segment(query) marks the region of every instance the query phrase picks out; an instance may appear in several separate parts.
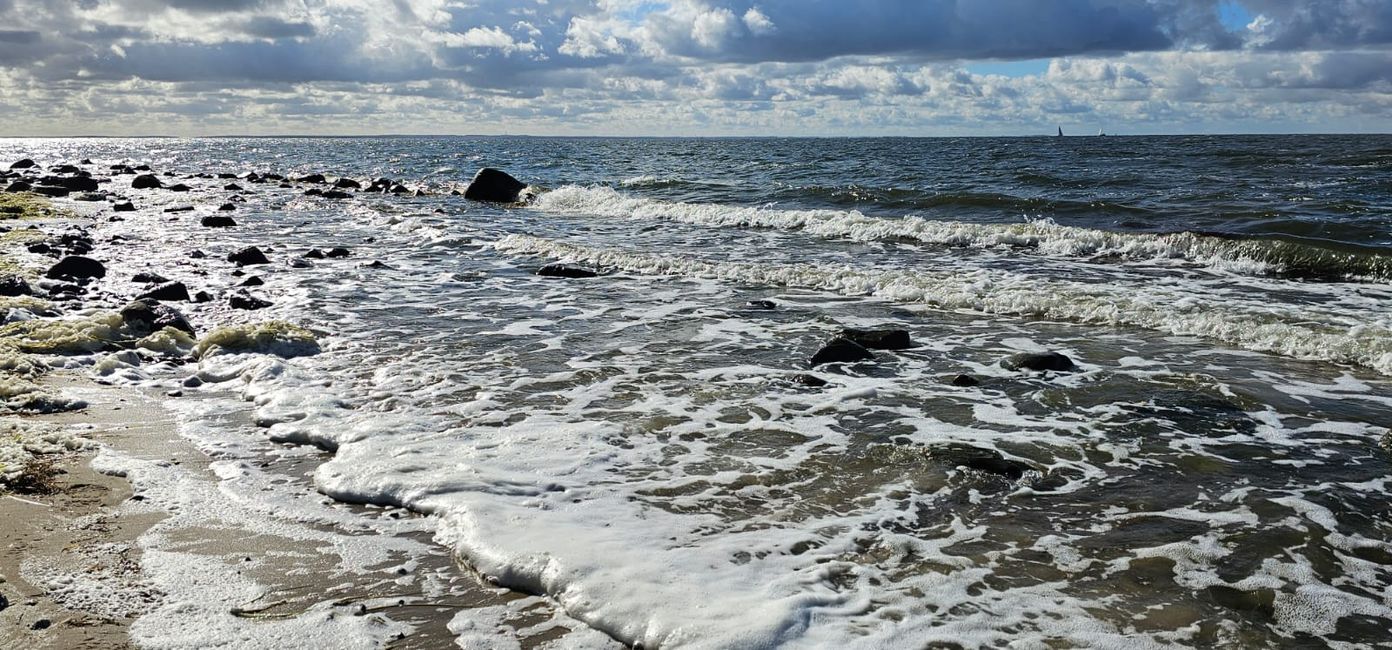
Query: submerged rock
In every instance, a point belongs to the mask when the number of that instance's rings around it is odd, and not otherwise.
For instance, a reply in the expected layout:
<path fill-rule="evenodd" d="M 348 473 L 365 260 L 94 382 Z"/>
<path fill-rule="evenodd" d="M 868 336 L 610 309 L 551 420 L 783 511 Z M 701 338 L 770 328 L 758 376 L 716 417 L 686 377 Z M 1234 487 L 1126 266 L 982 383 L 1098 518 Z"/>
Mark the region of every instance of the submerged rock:
<path fill-rule="evenodd" d="M 325 255 L 328 258 L 344 258 L 348 257 L 352 254 L 348 249 L 341 247 L 334 247 L 328 251 Z"/>
<path fill-rule="evenodd" d="M 246 266 L 260 264 L 268 264 L 269 260 L 261 250 L 257 247 L 251 246 L 239 250 L 228 255 L 227 260 L 241 266 Z"/>
<path fill-rule="evenodd" d="M 191 188 L 184 184 L 181 183 L 173 185 L 167 186 L 165 189 L 169 191 L 176 192 L 188 192 Z"/>
<path fill-rule="evenodd" d="M 324 183 L 326 179 L 323 174 L 315 173 L 304 175 L 291 179 L 297 182 L 308 183 Z"/>
<path fill-rule="evenodd" d="M 37 163 L 33 160 L 29 158 L 25 158 L 11 164 L 8 168 L 12 170 L 21 169 L 28 169 L 37 166 Z"/>
<path fill-rule="evenodd" d="M 954 386 L 963 387 L 971 387 L 978 386 L 981 382 L 976 378 L 967 374 L 958 374 L 950 379 L 949 383 Z"/>
<path fill-rule="evenodd" d="M 928 450 L 930 457 L 956 467 L 962 467 L 1003 477 L 1013 481 L 1022 478 L 1025 473 L 1034 469 L 1031 465 L 1023 462 L 1005 458 L 997 451 L 961 445 L 948 445 Z"/>
<path fill-rule="evenodd" d="M 304 258 L 313 259 L 324 259 L 326 256 L 324 252 L 318 249 L 311 249 L 301 256 Z"/>
<path fill-rule="evenodd" d="M 191 299 L 185 284 L 178 281 L 172 281 L 161 284 L 138 296 L 136 300 L 145 299 L 164 301 L 187 301 Z"/>
<path fill-rule="evenodd" d="M 518 202 L 527 185 L 519 181 L 503 171 L 492 168 L 482 168 L 476 173 L 464 194 L 465 199 L 488 202 L 511 203 Z"/>
<path fill-rule="evenodd" d="M 216 215 L 210 215 L 202 218 L 200 223 L 204 227 L 233 227 L 237 225 L 236 221 L 232 218 L 228 216 Z"/>
<path fill-rule="evenodd" d="M 777 304 L 770 300 L 760 299 L 747 301 L 744 305 L 746 309 L 767 311 L 777 309 Z"/>
<path fill-rule="evenodd" d="M 112 208 L 114 212 L 131 212 L 136 211 L 136 208 L 130 201 L 113 204 Z"/>
<path fill-rule="evenodd" d="M 335 200 L 351 198 L 352 194 L 341 190 L 331 189 L 332 190 L 323 191 L 320 195 L 322 198 Z"/>
<path fill-rule="evenodd" d="M 362 186 L 360 182 L 350 178 L 338 178 L 332 186 L 339 189 L 361 189 Z"/>
<path fill-rule="evenodd" d="M 159 274 L 152 272 L 140 272 L 133 275 L 131 281 L 136 283 L 155 284 L 169 282 L 169 279 Z"/>
<path fill-rule="evenodd" d="M 1063 372 L 1075 370 L 1076 366 L 1070 358 L 1062 354 L 1053 352 L 1045 353 L 1019 353 L 1002 360 L 999 365 L 1010 370 L 1017 370 L 1024 369 L 1038 371 L 1054 371 Z"/>
<path fill-rule="evenodd" d="M 78 255 L 73 255 L 62 259 L 47 271 L 46 277 L 53 279 L 66 278 L 103 278 L 106 273 L 104 265 L 93 259 Z"/>
<path fill-rule="evenodd" d="M 9 184 L 5 189 L 6 192 L 14 193 L 23 192 L 28 192 L 33 188 L 32 184 L 22 180 L 18 180 Z"/>
<path fill-rule="evenodd" d="M 184 315 L 177 310 L 152 299 L 146 298 L 140 298 L 128 304 L 119 311 L 120 315 L 127 325 L 138 332 L 151 333 L 166 327 L 171 327 L 193 335 L 195 331 Z"/>
<path fill-rule="evenodd" d="M 810 367 L 828 363 L 845 363 L 875 359 L 874 355 L 863 346 L 847 338 L 837 337 L 827 343 L 813 355 L 809 362 Z"/>
<path fill-rule="evenodd" d="M 864 329 L 846 328 L 840 333 L 840 337 L 853 341 L 868 349 L 895 350 L 914 347 L 908 331 L 900 329 Z"/>
<path fill-rule="evenodd" d="M 597 277 L 598 273 L 592 270 L 580 267 L 557 263 L 545 265 L 536 271 L 535 275 L 546 277 L 581 278 L 590 278 Z"/>
<path fill-rule="evenodd" d="M 134 189 L 150 189 L 159 188 L 163 186 L 162 182 L 158 177 L 153 174 L 141 174 L 132 179 L 131 187 Z"/>
<path fill-rule="evenodd" d="M 797 384 L 810 387 L 822 387 L 829 384 L 826 380 L 814 375 L 802 373 L 804 374 L 798 374 L 792 377 L 791 381 Z"/>

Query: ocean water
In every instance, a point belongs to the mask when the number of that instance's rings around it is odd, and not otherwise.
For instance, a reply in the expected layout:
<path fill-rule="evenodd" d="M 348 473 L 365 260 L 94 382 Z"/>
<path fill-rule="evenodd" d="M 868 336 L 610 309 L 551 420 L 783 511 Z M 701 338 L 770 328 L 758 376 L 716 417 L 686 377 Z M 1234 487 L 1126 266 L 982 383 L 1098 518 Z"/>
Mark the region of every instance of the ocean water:
<path fill-rule="evenodd" d="M 121 190 L 142 209 L 92 231 L 123 240 L 98 250 L 115 270 L 92 300 L 118 304 L 141 289 L 125 279 L 150 269 L 221 295 L 240 282 L 223 256 L 247 244 L 265 247 L 274 264 L 246 269 L 266 281 L 253 292 L 275 303 L 261 312 L 232 311 L 223 301 L 185 307 L 197 327 L 280 318 L 319 332 L 322 352 L 311 356 L 230 355 L 127 375 L 158 387 L 199 372 L 218 413 L 240 407 L 257 423 L 238 434 L 333 451 L 311 474 L 315 489 L 340 501 L 400 505 L 430 515 L 436 538 L 483 580 L 550 600 L 574 620 L 631 646 L 687 648 L 1005 646 L 1365 647 L 1387 642 L 1392 624 L 1392 440 L 1392 136 L 967 139 L 607 139 L 475 138 L 23 140 L 0 141 L 0 159 L 145 163 L 177 173 L 254 171 L 396 178 L 431 194 L 326 200 L 272 184 L 247 184 L 234 229 L 201 229 L 196 218 L 230 197 L 223 180 L 189 179 L 193 193 Z M 830 383 L 817 389 L 793 381 L 822 343 L 845 326 L 907 328 L 917 346 L 810 371 Z M 529 207 L 495 207 L 452 196 L 480 166 L 499 167 L 543 190 Z M 1072 374 L 1008 371 L 998 361 L 1018 351 L 1062 351 L 1080 366 Z M 309 248 L 350 247 L 353 256 L 295 270 L 285 264 Z M 539 278 L 533 271 L 556 260 L 603 270 L 591 279 Z M 961 372 L 982 380 L 972 388 L 949 383 Z"/>

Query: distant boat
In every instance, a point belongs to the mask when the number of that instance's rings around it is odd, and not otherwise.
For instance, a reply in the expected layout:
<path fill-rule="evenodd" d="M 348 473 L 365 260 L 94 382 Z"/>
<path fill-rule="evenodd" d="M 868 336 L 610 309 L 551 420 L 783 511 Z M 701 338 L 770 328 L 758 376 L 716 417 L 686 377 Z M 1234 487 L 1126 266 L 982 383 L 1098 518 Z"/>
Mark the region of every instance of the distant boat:
<path fill-rule="evenodd" d="M 1098 137 L 1102 137 L 1106 135 L 1101 127 L 1100 127 L 1097 135 Z"/>
<path fill-rule="evenodd" d="M 1063 137 L 1063 132 L 1060 125 L 1058 128 L 1057 137 Z"/>

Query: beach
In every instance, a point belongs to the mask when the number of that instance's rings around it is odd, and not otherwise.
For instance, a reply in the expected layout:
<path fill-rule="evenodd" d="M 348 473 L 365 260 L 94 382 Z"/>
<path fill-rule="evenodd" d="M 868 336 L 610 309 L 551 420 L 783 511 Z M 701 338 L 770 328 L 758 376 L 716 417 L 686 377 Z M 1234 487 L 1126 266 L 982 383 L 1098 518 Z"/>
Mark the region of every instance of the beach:
<path fill-rule="evenodd" d="M 1 643 L 41 647 L 680 648 L 1090 646 L 1375 646 L 1392 620 L 1392 522 L 1385 514 L 1392 460 L 1392 240 L 1387 237 L 1388 138 L 1265 136 L 1220 138 L 994 139 L 293 138 L 12 140 L 0 142 L 6 172 L 1 331 L 8 440 L 4 453 Z"/>

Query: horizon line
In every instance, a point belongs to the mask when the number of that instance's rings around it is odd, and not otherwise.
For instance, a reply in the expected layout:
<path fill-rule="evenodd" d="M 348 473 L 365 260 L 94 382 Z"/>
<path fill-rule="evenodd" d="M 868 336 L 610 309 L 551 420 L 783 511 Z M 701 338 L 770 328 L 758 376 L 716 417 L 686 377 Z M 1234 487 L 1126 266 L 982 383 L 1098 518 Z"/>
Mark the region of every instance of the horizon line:
<path fill-rule="evenodd" d="M 114 135 L 108 134 L 47 135 L 0 135 L 0 140 L 41 139 L 262 139 L 285 138 L 308 139 L 421 138 L 511 138 L 636 139 L 947 139 L 1058 138 L 1083 139 L 1119 137 L 1123 138 L 1162 137 L 1343 136 L 1390 136 L 1392 131 L 1342 131 L 1312 132 L 1227 132 L 1209 133 L 1197 132 L 1074 134 L 1043 133 L 979 135 L 757 135 L 735 134 L 673 135 L 562 134 L 533 134 L 527 133 L 505 134 L 440 134 L 418 133 L 328 134 L 297 133 L 275 134 L 211 134 L 189 135 L 153 134 Z"/>

